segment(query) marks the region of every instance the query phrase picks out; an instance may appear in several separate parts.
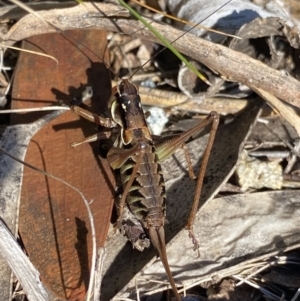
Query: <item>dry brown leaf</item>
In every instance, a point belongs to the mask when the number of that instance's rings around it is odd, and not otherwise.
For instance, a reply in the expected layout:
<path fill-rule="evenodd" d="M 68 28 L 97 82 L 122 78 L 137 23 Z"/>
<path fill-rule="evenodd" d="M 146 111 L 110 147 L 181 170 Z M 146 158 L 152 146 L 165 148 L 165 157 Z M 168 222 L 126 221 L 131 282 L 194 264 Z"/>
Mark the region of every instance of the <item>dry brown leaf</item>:
<path fill-rule="evenodd" d="M 89 274 L 92 250 L 91 245 L 91 232 L 85 207 L 81 199 L 63 184 L 25 168 L 24 173 L 20 212 L 20 233 L 30 258 L 41 274 L 42 279 L 54 293 L 62 298 L 84 300 L 85 293 L 89 282 Z M 91 146 L 87 144 L 74 149 L 69 146 L 72 142 L 81 140 L 86 136 L 94 133 L 96 128 L 94 124 L 82 120 L 72 112 L 67 112 L 46 126 L 37 134 L 33 138 L 28 148 L 27 155 L 25 161 L 64 179 L 71 184 L 80 189 L 91 202 L 91 207 L 95 220 L 98 246 L 103 246 L 106 238 L 106 234 L 110 221 L 110 216 L 113 203 L 112 196 L 112 180 L 109 167 L 104 160 L 99 159 L 97 145 Z M 95 113 L 102 111 L 111 92 L 109 76 L 106 67 L 101 64 L 97 58 L 84 48 L 84 51 L 73 45 L 63 36 L 58 34 L 50 34 L 31 38 L 25 45 L 26 48 L 42 50 L 56 57 L 60 61 L 58 66 L 51 60 L 24 53 L 20 55 L 15 78 L 13 94 L 13 108 L 19 108 L 46 105 L 57 101 L 57 99 L 71 93 L 83 83 L 91 84 L 95 91 L 92 101 L 92 107 Z M 101 58 L 105 56 L 106 33 L 97 31 L 68 32 L 68 35 L 80 42 L 93 51 Z M 13 123 L 24 123 L 37 118 L 37 113 L 28 115 L 16 115 L 12 117 Z"/>

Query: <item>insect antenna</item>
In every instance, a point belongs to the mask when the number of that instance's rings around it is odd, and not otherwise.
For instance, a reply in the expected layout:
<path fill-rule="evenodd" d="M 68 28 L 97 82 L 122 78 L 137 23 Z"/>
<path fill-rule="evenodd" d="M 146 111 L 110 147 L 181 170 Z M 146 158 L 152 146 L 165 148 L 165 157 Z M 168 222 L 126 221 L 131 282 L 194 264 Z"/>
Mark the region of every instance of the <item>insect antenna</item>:
<path fill-rule="evenodd" d="M 222 5 L 217 9 L 213 12 L 197 23 L 196 23 L 186 31 L 184 32 L 174 40 L 170 42 L 170 44 L 174 44 L 177 41 L 187 33 L 191 31 L 195 28 L 197 27 L 203 22 L 209 18 L 214 14 L 220 10 L 233 0 L 228 0 L 227 2 Z M 138 72 L 146 65 L 152 60 L 169 47 L 164 46 L 162 49 L 161 49 L 156 53 L 149 59 L 144 63 L 135 71 L 133 73 L 130 77 L 131 78 Z M 218 34 L 226 35 L 231 37 L 240 39 L 240 37 L 228 34 L 213 30 L 210 30 Z M 143 6 L 158 13 L 162 13 L 161 12 L 146 5 L 139 3 L 142 7 Z M 132 0 L 136 3 L 138 3 L 136 0 Z M 171 17 L 173 16 L 167 15 L 167 17 Z M 178 18 L 174 18 L 172 19 L 176 19 Z M 209 30 L 208 27 L 207 30 Z"/>

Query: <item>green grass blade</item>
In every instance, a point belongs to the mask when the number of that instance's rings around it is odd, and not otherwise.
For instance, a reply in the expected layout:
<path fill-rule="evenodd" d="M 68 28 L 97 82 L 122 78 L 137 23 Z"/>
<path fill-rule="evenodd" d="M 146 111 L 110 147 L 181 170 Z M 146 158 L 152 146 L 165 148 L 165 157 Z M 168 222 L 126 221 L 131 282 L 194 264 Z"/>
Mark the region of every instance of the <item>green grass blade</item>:
<path fill-rule="evenodd" d="M 201 80 L 210 85 L 209 81 L 189 62 L 188 61 L 184 56 L 179 53 L 173 45 L 169 42 L 157 31 L 142 17 L 132 8 L 122 0 L 118 0 L 121 5 L 127 9 L 130 13 L 147 27 L 160 41 L 178 57 L 181 61 L 185 63 L 187 67 L 197 75 Z"/>

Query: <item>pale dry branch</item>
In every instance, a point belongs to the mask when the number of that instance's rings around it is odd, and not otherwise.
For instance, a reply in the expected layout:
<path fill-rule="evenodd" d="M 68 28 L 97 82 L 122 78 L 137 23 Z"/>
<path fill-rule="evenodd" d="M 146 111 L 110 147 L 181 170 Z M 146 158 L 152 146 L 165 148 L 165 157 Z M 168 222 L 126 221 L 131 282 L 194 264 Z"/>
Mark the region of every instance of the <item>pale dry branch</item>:
<path fill-rule="evenodd" d="M 188 33 L 173 44 L 179 51 L 195 59 L 221 75 L 225 79 L 229 81 L 243 83 L 254 90 L 257 89 L 263 90 L 289 103 L 294 106 L 300 107 L 300 83 L 295 79 L 269 67 L 257 60 L 253 59 L 246 55 L 223 46 L 202 39 Z M 41 16 L 61 30 L 80 29 L 99 29 L 120 32 L 138 38 L 149 40 L 160 43 L 149 30 L 145 28 L 139 21 L 130 19 L 128 12 L 118 5 L 101 3 L 100 4 L 90 3 L 84 3 L 84 5 L 80 5 L 73 8 L 39 12 Z M 7 45 L 12 45 L 17 41 L 22 40 L 31 36 L 44 33 L 52 32 L 56 29 L 50 26 L 46 26 L 34 16 L 26 16 L 17 23 L 8 33 L 4 38 Z M 161 24 L 148 20 L 155 29 L 172 41 L 182 34 L 182 32 L 167 25 Z M 278 22 L 283 22 L 278 19 Z"/>

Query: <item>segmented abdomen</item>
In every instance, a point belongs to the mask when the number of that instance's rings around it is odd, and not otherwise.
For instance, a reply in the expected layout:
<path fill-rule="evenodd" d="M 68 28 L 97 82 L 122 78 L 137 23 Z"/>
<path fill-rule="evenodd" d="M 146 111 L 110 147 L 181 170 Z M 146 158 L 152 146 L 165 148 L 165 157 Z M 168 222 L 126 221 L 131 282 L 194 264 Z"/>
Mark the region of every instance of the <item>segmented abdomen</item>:
<path fill-rule="evenodd" d="M 157 157 L 153 146 L 150 145 L 146 147 L 145 152 L 141 154 L 141 163 L 139 167 L 134 181 L 127 196 L 127 203 L 133 213 L 142 223 L 145 228 L 149 228 L 149 226 L 159 227 L 164 225 L 165 211 L 165 190 L 164 181 L 160 165 L 157 162 Z M 127 160 L 120 170 L 123 186 L 124 188 L 131 175 L 139 155 Z"/>

